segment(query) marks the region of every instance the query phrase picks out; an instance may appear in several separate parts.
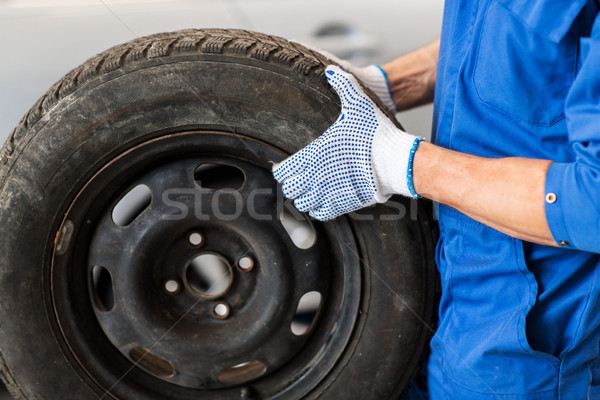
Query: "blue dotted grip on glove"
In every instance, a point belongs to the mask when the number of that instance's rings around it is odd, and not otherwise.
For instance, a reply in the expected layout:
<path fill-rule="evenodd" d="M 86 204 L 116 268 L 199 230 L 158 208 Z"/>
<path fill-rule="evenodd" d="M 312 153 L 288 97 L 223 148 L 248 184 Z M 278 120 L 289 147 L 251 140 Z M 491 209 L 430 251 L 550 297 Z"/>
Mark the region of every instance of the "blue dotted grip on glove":
<path fill-rule="evenodd" d="M 357 90 L 358 84 L 352 76 L 343 72 L 338 67 L 327 67 L 326 74 L 328 81 L 341 98 L 342 110 L 336 122 L 322 135 L 313 142 L 274 168 L 273 173 L 276 180 L 281 182 L 284 196 L 291 199 L 295 199 L 294 204 L 301 211 L 308 211 L 311 216 L 319 220 L 328 220 L 374 203 L 376 188 L 371 158 L 374 134 L 379 124 L 375 112 L 375 104 L 365 95 Z"/>

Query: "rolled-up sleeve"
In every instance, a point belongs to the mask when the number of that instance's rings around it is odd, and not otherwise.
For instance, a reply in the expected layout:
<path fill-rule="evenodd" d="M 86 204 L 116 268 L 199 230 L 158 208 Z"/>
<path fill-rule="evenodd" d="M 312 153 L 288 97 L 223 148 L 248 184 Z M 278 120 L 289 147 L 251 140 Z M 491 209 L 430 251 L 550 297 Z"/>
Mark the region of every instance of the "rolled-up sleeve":
<path fill-rule="evenodd" d="M 596 19 L 590 38 L 582 38 L 580 43 L 581 67 L 569 92 L 566 103 L 566 113 L 569 142 L 576 156 L 575 161 L 570 163 L 553 163 L 548 170 L 546 178 L 546 202 L 545 207 L 547 221 L 554 239 L 562 246 L 591 252 L 600 253 L 600 14 Z"/>

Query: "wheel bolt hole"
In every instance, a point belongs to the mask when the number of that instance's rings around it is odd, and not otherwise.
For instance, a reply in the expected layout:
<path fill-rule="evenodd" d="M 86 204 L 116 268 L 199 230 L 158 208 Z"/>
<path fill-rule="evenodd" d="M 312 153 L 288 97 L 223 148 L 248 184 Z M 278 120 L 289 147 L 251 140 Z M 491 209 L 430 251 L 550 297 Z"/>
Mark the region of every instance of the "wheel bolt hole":
<path fill-rule="evenodd" d="M 255 360 L 253 361 L 241 363 L 225 369 L 218 374 L 218 379 L 221 383 L 228 384 L 242 384 L 256 379 L 264 375 L 267 371 L 266 365 L 259 361 Z M 244 391 L 243 388 L 241 394 L 251 395 L 252 391 L 248 390 Z"/>
<path fill-rule="evenodd" d="M 238 167 L 227 165 L 207 163 L 199 164 L 194 172 L 194 178 L 202 188 L 218 190 L 223 189 L 230 189 L 237 190 L 244 184 L 245 178 L 244 174 Z"/>
<path fill-rule="evenodd" d="M 133 188 L 124 196 L 118 202 L 113 209 L 112 214 L 112 218 L 115 224 L 122 227 L 130 225 L 143 211 L 149 207 L 152 201 L 152 191 L 148 186 L 141 184 Z"/>
<path fill-rule="evenodd" d="M 96 306 L 102 311 L 111 311 L 114 307 L 115 301 L 112 276 L 108 270 L 103 266 L 95 265 L 91 271 L 91 282 Z"/>
<path fill-rule="evenodd" d="M 242 256 L 238 261 L 238 265 L 241 270 L 245 271 L 249 271 L 253 268 L 254 264 L 254 260 L 251 257 L 247 256 Z"/>
<path fill-rule="evenodd" d="M 165 282 L 164 287 L 165 292 L 170 295 L 174 295 L 179 293 L 181 285 L 178 281 L 174 279 L 170 279 Z"/>
<path fill-rule="evenodd" d="M 223 319 L 227 318 L 230 312 L 229 306 L 227 304 L 223 303 L 218 303 L 214 305 L 213 310 L 214 315 L 218 318 Z"/>
<path fill-rule="evenodd" d="M 175 370 L 172 363 L 167 360 L 148 350 L 140 347 L 134 347 L 129 353 L 130 358 L 136 363 L 136 365 L 146 370 L 152 374 L 165 378 L 172 378 L 175 374 Z"/>
<path fill-rule="evenodd" d="M 203 237 L 200 233 L 196 232 L 192 232 L 188 237 L 188 241 L 190 245 L 195 246 L 199 246 L 204 242 L 204 238 Z"/>
<path fill-rule="evenodd" d="M 316 230 L 306 215 L 301 213 L 293 206 L 291 202 L 286 201 L 279 216 L 280 221 L 294 245 L 301 249 L 309 249 L 316 243 L 317 237 Z"/>
<path fill-rule="evenodd" d="M 316 291 L 312 291 L 304 294 L 299 301 L 296 312 L 291 323 L 291 330 L 294 335 L 299 336 L 307 334 L 313 326 L 317 316 L 322 301 L 322 297 L 320 293 Z"/>

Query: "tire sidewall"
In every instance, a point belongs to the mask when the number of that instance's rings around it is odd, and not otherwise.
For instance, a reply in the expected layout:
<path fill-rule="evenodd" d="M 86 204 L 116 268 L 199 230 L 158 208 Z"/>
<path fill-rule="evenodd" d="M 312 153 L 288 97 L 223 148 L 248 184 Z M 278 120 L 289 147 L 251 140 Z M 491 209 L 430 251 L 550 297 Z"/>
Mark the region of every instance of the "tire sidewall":
<path fill-rule="evenodd" d="M 239 133 L 262 140 L 291 154 L 313 140 L 337 118 L 339 99 L 328 87 L 323 77 L 309 79 L 286 68 L 246 58 L 221 55 L 200 55 L 167 60 L 155 59 L 110 73 L 63 99 L 36 125 L 34 134 L 13 163 L 0 192 L 0 221 L 6 227 L 1 239 L 0 291 L 3 297 L 0 307 L 0 334 L 3 371 L 7 380 L 17 381 L 26 399 L 51 399 L 68 392 L 71 399 L 93 399 L 102 393 L 92 380 L 80 369 L 61 336 L 52 304 L 50 259 L 61 220 L 78 190 L 106 163 L 125 151 L 147 140 L 191 129 L 216 130 Z M 310 397 L 333 398 L 341 393 L 351 393 L 359 398 L 387 398 L 406 384 L 389 378 L 395 373 L 375 374 L 382 356 L 388 355 L 389 367 L 402 371 L 412 368 L 406 357 L 389 357 L 390 353 L 411 351 L 423 330 L 420 321 L 406 323 L 394 315 L 406 315 L 406 307 L 413 307 L 415 314 L 427 312 L 423 293 L 406 289 L 407 282 L 418 288 L 424 288 L 427 277 L 421 270 L 427 264 L 416 256 L 419 251 L 398 253 L 384 233 L 403 238 L 413 246 L 418 246 L 418 225 L 415 220 L 393 224 L 355 223 L 366 253 L 362 255 L 363 276 L 367 291 L 361 306 L 362 312 L 352 346 L 328 378 L 313 391 Z M 382 343 L 380 333 L 392 329 L 401 339 L 395 342 L 391 336 Z M 366 371 L 373 371 L 372 385 L 359 385 Z M 140 399 L 153 398 L 140 392 Z"/>

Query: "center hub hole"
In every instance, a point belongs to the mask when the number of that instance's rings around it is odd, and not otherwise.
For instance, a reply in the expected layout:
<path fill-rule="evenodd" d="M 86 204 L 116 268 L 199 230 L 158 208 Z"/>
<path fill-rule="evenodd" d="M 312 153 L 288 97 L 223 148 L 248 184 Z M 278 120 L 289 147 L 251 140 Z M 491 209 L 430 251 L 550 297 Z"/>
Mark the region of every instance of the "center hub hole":
<path fill-rule="evenodd" d="M 211 253 L 204 253 L 193 258 L 189 264 L 186 273 L 186 277 L 188 285 L 193 291 L 202 296 L 212 298 L 220 297 L 226 293 L 230 286 L 233 278 L 230 267 L 225 258 L 219 255 Z"/>

